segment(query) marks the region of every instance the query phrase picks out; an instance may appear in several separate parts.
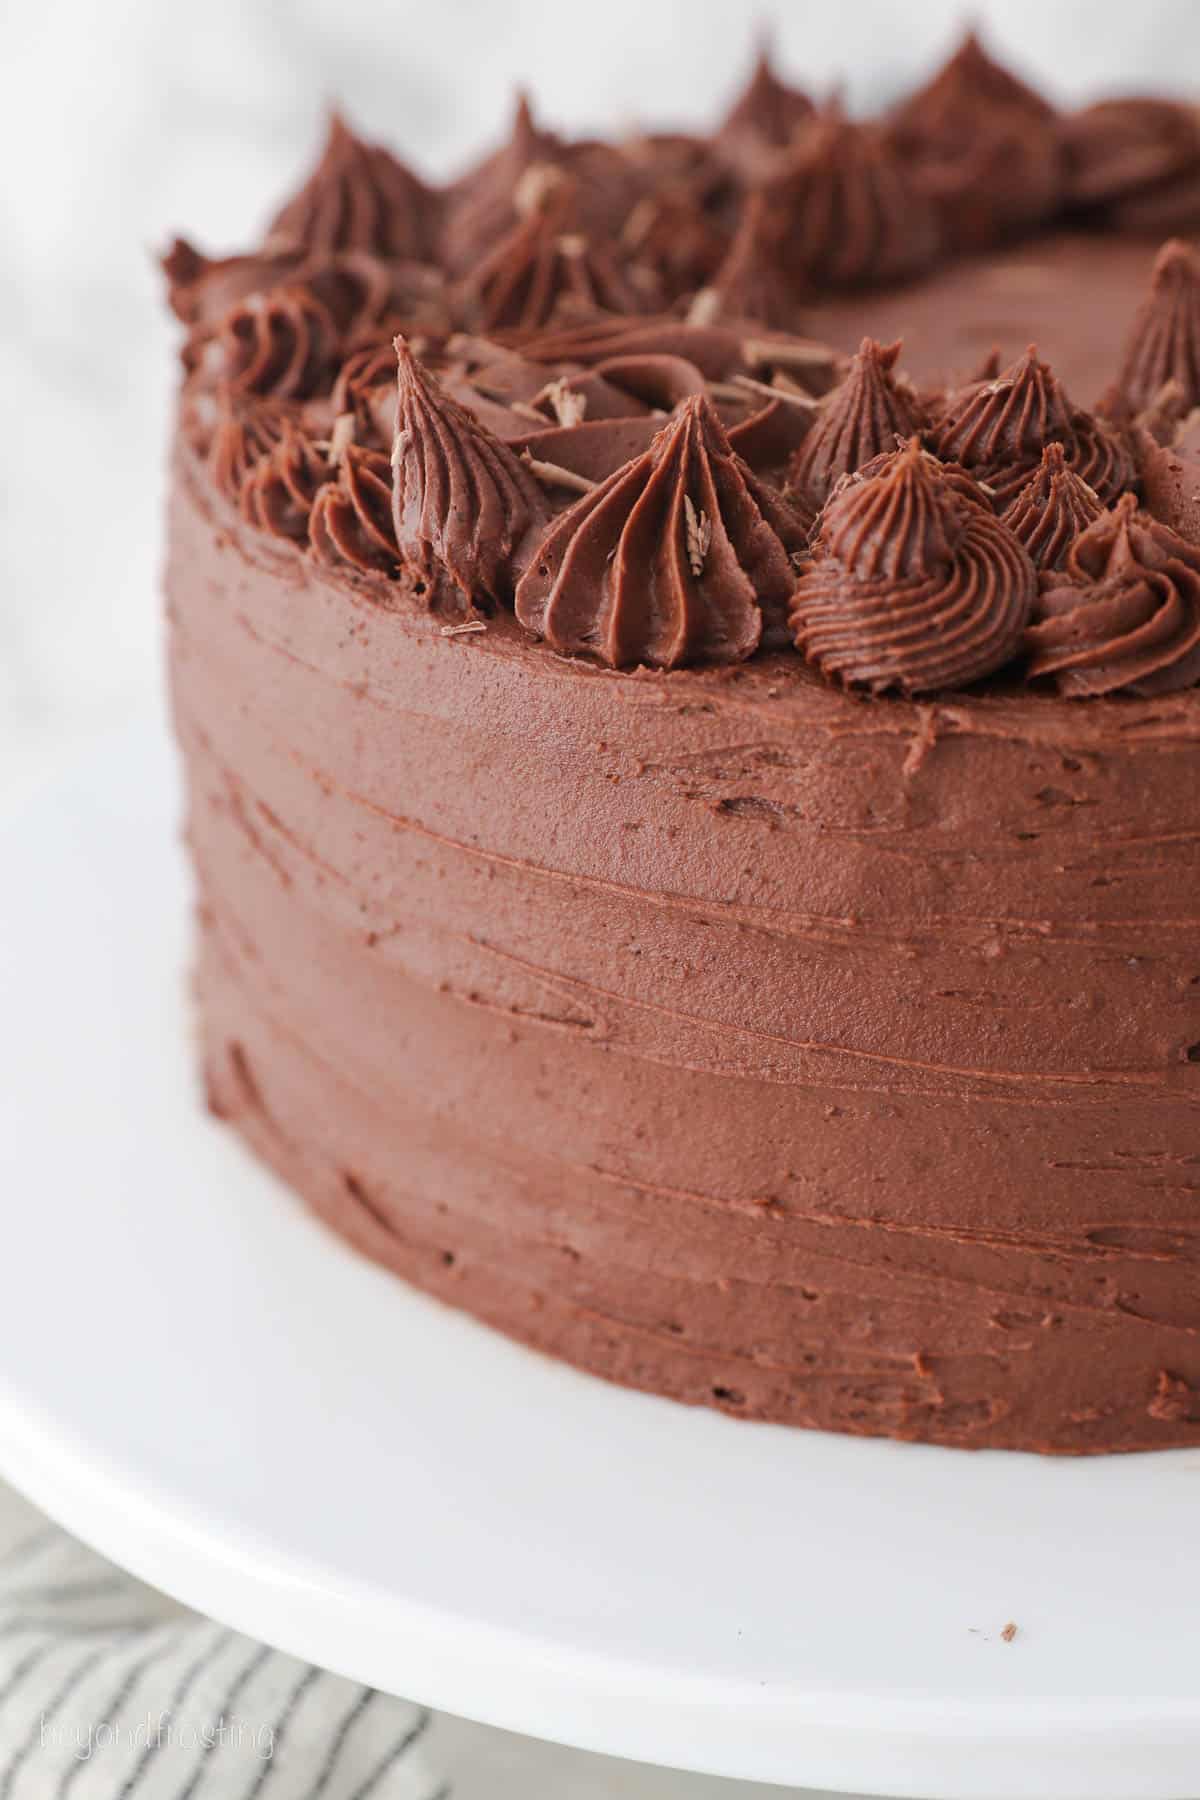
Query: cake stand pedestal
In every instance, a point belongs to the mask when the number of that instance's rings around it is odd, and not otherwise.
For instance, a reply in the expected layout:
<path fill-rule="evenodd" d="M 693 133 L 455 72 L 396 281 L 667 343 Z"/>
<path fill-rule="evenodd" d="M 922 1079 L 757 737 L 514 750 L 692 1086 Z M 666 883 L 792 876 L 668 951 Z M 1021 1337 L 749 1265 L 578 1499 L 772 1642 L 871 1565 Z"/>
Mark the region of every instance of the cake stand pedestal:
<path fill-rule="evenodd" d="M 1174 1800 L 1200 1791 L 1200 1452 L 1066 1462 L 861 1441 L 740 1422 L 616 1389 L 527 1352 L 407 1289 L 329 1237 L 198 1105 L 186 1004 L 187 896 L 172 759 L 160 724 L 148 720 L 100 749 L 0 829 L 0 1471 L 48 1512 L 115 1561 L 195 1607 L 345 1675 L 501 1726 L 605 1752 L 743 1778 L 899 1795 Z"/>

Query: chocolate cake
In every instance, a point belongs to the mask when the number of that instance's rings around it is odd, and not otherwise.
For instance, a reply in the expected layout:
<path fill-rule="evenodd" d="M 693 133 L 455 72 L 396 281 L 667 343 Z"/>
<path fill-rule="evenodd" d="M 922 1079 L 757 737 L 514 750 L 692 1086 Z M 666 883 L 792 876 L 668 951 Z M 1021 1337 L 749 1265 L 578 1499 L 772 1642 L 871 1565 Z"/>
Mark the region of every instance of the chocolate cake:
<path fill-rule="evenodd" d="M 1095 1453 L 1200 1443 L 1200 444 L 1200 120 L 1191 107 L 1151 97 L 1107 100 L 1065 117 L 969 41 L 927 86 L 884 117 L 859 121 L 784 84 L 767 61 L 711 136 L 653 131 L 614 143 L 559 137 L 520 102 L 509 141 L 449 186 L 434 186 L 335 118 L 316 169 L 250 253 L 214 260 L 179 240 L 164 259 L 173 308 L 187 329 L 170 513 L 170 673 L 198 895 L 197 991 L 209 1104 L 340 1234 L 406 1280 L 584 1371 L 751 1419 L 976 1447 Z"/>

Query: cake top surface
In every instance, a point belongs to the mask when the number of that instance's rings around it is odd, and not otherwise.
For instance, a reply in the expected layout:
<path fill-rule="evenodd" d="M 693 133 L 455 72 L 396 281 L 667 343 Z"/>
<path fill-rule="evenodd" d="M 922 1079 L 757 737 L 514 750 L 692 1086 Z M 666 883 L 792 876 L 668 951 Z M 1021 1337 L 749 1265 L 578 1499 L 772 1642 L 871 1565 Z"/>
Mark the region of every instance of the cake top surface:
<path fill-rule="evenodd" d="M 1065 116 L 994 60 L 972 34 L 930 82 L 882 116 L 861 121 L 789 84 L 761 54 L 744 91 L 710 134 L 647 132 L 608 142 L 559 136 L 519 96 L 508 140 L 449 185 L 437 186 L 333 115 L 317 165 L 250 252 L 213 259 L 178 239 L 163 260 L 173 308 L 185 327 L 182 438 L 220 492 L 257 531 L 290 544 L 383 605 L 428 608 L 461 627 L 504 617 L 556 654 L 630 671 L 801 657 L 820 680 L 879 699 L 981 693 L 1149 698 L 1193 689 L 1200 673 L 1200 262 L 1186 235 L 1200 226 L 1200 117 L 1190 106 L 1146 96 L 1104 101 Z M 1034 344 L 1012 344 L 933 384 L 906 375 L 904 343 L 869 334 L 850 355 L 828 346 L 812 322 L 842 305 L 869 319 L 873 296 L 982 268 L 1013 243 L 1049 244 L 1066 229 L 1090 243 L 1165 238 L 1097 401 L 1086 407 Z"/>

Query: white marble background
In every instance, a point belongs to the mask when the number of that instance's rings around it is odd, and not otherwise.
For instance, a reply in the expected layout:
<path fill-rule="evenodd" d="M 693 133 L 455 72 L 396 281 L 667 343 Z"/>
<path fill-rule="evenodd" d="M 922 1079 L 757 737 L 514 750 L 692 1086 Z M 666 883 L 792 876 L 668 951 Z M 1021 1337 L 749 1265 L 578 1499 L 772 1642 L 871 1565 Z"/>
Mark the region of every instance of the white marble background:
<path fill-rule="evenodd" d="M 435 175 L 447 174 L 505 126 L 513 83 L 522 79 L 550 122 L 577 129 L 712 118 L 746 69 L 756 28 L 771 23 L 782 67 L 816 91 L 842 78 L 852 107 L 867 106 L 917 79 L 948 46 L 966 11 L 956 0 L 605 0 L 593 7 L 566 0 L 189 0 L 0 0 L 0 803 L 155 691 L 160 673 L 157 607 L 163 455 L 173 377 L 173 346 L 152 255 L 179 228 L 208 248 L 241 247 L 314 153 L 327 100 Z M 979 0 L 969 10 L 995 48 L 1063 100 L 1147 83 L 1184 93 L 1200 91 L 1200 6 L 1193 0 Z M 727 1784 L 617 1771 L 602 1761 L 527 1746 L 502 1734 L 464 1728 L 442 1740 L 463 1771 L 462 1795 L 733 1796 Z"/>

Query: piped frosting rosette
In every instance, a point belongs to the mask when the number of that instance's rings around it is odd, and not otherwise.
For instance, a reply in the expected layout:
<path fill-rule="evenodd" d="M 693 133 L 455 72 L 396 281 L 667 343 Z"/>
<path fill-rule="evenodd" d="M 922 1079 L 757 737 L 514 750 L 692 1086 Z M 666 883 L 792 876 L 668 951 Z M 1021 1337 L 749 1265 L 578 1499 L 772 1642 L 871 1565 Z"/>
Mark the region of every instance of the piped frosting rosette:
<path fill-rule="evenodd" d="M 832 495 L 819 524 L 815 559 L 795 590 L 789 615 L 798 649 L 828 678 L 876 694 L 894 690 L 906 695 L 963 687 L 1003 667 L 1016 653 L 1033 608 L 1038 583 L 1030 557 L 959 472 L 944 471 L 914 437 L 901 449 L 847 478 Z"/>

